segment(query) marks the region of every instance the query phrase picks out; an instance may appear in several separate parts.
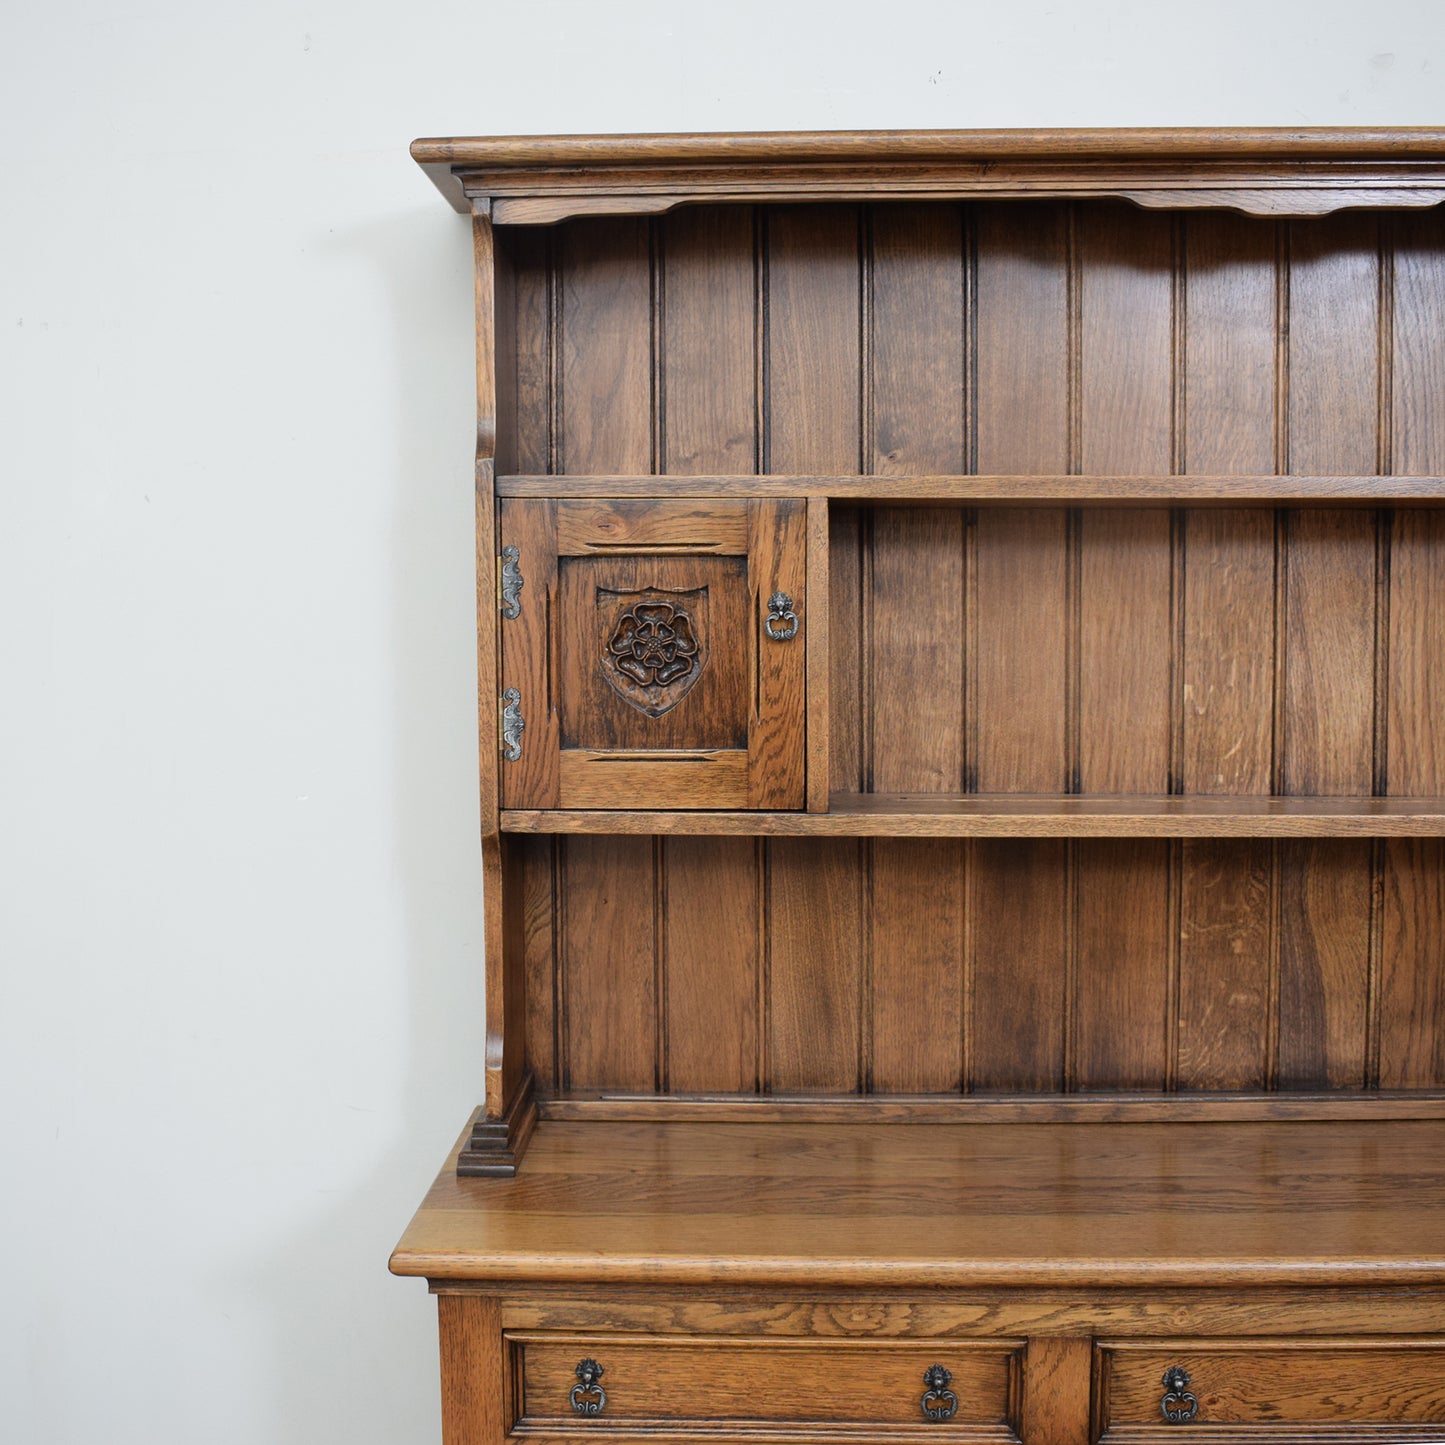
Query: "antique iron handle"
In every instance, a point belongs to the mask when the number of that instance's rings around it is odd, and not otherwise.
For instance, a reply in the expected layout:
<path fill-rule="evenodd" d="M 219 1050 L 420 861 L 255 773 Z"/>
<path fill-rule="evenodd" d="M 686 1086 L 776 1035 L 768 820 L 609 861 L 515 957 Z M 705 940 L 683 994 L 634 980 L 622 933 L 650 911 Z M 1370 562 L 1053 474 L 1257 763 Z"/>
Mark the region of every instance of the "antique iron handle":
<path fill-rule="evenodd" d="M 768 614 L 764 622 L 765 631 L 770 639 L 776 641 L 787 641 L 796 636 L 799 626 L 798 619 L 793 609 L 793 599 L 786 593 L 780 591 L 774 593 L 768 600 Z"/>
<path fill-rule="evenodd" d="M 925 1371 L 923 1379 L 927 1388 L 920 1402 L 924 1414 L 930 1421 L 941 1421 L 951 1419 L 957 1411 L 959 1402 L 956 1394 L 949 1388 L 952 1378 L 951 1372 L 940 1364 L 934 1364 Z"/>
<path fill-rule="evenodd" d="M 1166 1392 L 1162 1398 L 1160 1408 L 1164 1419 L 1169 1423 L 1186 1423 L 1195 1419 L 1199 1410 L 1198 1398 L 1187 1389 L 1191 1382 L 1189 1373 L 1180 1366 L 1171 1366 L 1165 1371 L 1162 1381 Z"/>
<path fill-rule="evenodd" d="M 607 1403 L 607 1394 L 599 1382 L 605 1370 L 598 1362 L 585 1357 L 576 1367 L 577 1385 L 573 1386 L 568 1396 L 574 1412 L 584 1416 L 593 1417 L 600 1415 Z"/>

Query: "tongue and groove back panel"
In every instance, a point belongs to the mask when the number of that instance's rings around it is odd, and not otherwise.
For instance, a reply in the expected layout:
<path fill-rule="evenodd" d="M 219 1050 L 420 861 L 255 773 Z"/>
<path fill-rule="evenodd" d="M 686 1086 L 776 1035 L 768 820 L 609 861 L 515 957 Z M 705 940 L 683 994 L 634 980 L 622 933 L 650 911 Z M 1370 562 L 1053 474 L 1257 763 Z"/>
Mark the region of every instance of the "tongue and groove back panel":
<path fill-rule="evenodd" d="M 498 471 L 561 474 L 1445 474 L 1445 224 L 1438 215 L 1354 214 L 1280 223 L 1220 213 L 1160 214 L 1099 202 L 684 209 L 663 218 L 594 220 L 497 233 L 508 261 L 503 332 L 517 339 L 501 390 Z M 1445 1089 L 1445 1044 L 1431 1023 L 1445 1005 L 1445 846 L 1435 840 L 1146 841 L 575 837 L 507 839 L 522 908 L 528 1056 L 544 1096 L 599 1091 L 783 1093 Z M 841 792 L 1172 793 L 1435 796 L 1445 792 L 1445 513 L 1424 509 L 886 507 L 834 503 L 831 520 L 832 786 Z"/>

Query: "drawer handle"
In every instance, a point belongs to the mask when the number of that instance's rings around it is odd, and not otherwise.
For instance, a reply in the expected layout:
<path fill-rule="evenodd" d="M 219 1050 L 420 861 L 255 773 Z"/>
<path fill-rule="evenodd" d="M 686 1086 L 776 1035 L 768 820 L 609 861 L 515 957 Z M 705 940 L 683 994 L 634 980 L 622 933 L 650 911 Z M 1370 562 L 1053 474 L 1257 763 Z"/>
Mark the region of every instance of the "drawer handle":
<path fill-rule="evenodd" d="M 941 1421 L 951 1419 L 957 1411 L 959 1402 L 956 1394 L 948 1388 L 952 1379 L 951 1372 L 940 1364 L 935 1364 L 924 1373 L 923 1380 L 927 1389 L 921 1400 L 921 1407 L 928 1420 Z"/>
<path fill-rule="evenodd" d="M 604 1372 L 603 1367 L 595 1360 L 586 1357 L 576 1366 L 576 1375 L 579 1383 L 571 1389 L 569 1397 L 572 1408 L 580 1415 L 592 1417 L 600 1415 L 607 1403 L 606 1393 L 599 1381 Z"/>
<path fill-rule="evenodd" d="M 1200 1410 L 1197 1397 L 1187 1389 L 1191 1382 L 1189 1373 L 1180 1366 L 1171 1366 L 1164 1374 L 1162 1382 L 1166 1391 L 1161 1401 L 1161 1412 L 1166 1422 L 1173 1424 L 1186 1423 L 1194 1420 Z"/>
<path fill-rule="evenodd" d="M 764 623 L 766 633 L 771 640 L 778 641 L 790 640 L 797 635 L 799 625 L 797 617 L 793 609 L 793 599 L 786 593 L 777 591 L 768 600 L 768 614 Z"/>

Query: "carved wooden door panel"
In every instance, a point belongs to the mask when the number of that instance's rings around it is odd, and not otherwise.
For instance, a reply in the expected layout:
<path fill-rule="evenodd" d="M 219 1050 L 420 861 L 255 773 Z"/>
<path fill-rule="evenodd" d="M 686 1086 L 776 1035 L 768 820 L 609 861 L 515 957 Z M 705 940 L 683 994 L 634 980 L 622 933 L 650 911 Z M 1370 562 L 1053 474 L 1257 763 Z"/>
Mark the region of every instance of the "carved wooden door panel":
<path fill-rule="evenodd" d="M 505 500 L 502 505 L 503 806 L 512 809 L 794 809 L 803 807 L 806 584 L 805 508 L 801 501 Z"/>

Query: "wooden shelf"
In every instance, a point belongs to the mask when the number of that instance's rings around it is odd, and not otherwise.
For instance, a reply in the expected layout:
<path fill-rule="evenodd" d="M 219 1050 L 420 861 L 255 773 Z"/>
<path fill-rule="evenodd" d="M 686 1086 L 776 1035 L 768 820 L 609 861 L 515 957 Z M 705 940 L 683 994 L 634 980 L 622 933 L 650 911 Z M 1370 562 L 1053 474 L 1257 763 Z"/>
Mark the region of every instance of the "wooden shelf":
<path fill-rule="evenodd" d="M 502 830 L 515 833 L 914 837 L 1235 838 L 1445 836 L 1445 798 L 1289 798 L 1188 796 L 938 795 L 834 793 L 828 813 L 740 811 L 554 810 L 502 811 Z"/>
<path fill-rule="evenodd" d="M 391 1259 L 394 1273 L 457 1280 L 694 1286 L 957 1288 L 997 1286 L 1201 1288 L 1215 1285 L 1445 1285 L 1445 1121 L 1380 1121 L 1345 1123 L 964 1125 L 620 1123 L 543 1123 L 522 1170 L 511 1182 L 458 1179 L 448 1163 Z"/>
<path fill-rule="evenodd" d="M 1445 505 L 1445 478 L 1429 476 L 1123 475 L 767 475 L 733 474 L 705 476 L 653 475 L 509 475 L 497 477 L 497 494 L 512 497 L 556 497 L 661 498 L 685 496 L 781 498 L 819 496 L 884 504 L 947 502 L 1070 505 L 1142 504 L 1196 506 L 1292 506 L 1325 505 L 1368 506 L 1397 502 Z"/>

